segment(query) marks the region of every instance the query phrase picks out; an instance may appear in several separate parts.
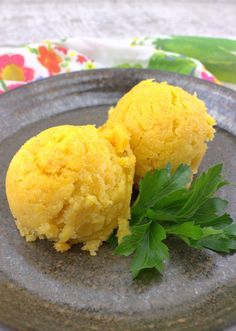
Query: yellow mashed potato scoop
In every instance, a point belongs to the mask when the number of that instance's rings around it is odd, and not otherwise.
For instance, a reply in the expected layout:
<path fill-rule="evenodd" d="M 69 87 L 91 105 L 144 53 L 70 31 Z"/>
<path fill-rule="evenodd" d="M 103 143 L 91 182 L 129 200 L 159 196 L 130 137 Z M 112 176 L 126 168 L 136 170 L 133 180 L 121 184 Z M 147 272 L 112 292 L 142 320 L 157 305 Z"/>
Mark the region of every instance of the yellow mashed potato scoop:
<path fill-rule="evenodd" d="M 130 139 L 131 148 L 136 157 L 135 182 L 138 183 L 140 178 L 144 177 L 149 170 L 164 168 L 168 162 L 174 172 L 180 164 L 186 164 L 191 166 L 193 174 L 197 172 L 199 166 L 205 154 L 207 147 L 206 142 L 213 139 L 215 130 L 214 129 L 215 121 L 207 112 L 205 105 L 203 101 L 183 90 L 182 88 L 170 85 L 165 82 L 158 83 L 151 79 L 142 81 L 134 87 L 120 99 L 115 107 L 110 110 L 109 117 L 107 121 L 101 130 L 118 125 L 124 125 L 130 134 L 131 140 Z"/>
<path fill-rule="evenodd" d="M 130 215 L 130 203 L 134 173 L 135 157 L 130 149 L 127 137 L 122 129 L 110 132 L 109 139 L 102 136 L 94 126 L 68 126 L 54 127 L 44 131 L 27 141 L 16 154 L 10 164 L 6 179 L 6 192 L 11 211 L 16 220 L 16 224 L 21 234 L 28 241 L 45 238 L 55 242 L 54 246 L 57 251 L 66 251 L 75 243 L 84 243 L 83 249 L 90 251 L 93 256 L 100 244 L 107 239 L 115 228 L 119 227 L 118 234 L 119 241 L 128 233 L 128 219 Z M 120 142 L 116 148 L 116 141 Z M 127 138 L 122 140 L 122 136 Z"/>
<path fill-rule="evenodd" d="M 21 234 L 28 241 L 45 238 L 55 242 L 54 246 L 57 251 L 66 251 L 75 243 L 83 243 L 83 249 L 94 255 L 102 242 L 108 239 L 114 229 L 119 228 L 117 233 L 119 242 L 129 233 L 130 202 L 134 177 L 136 183 L 150 170 L 163 168 L 169 162 L 173 171 L 181 164 L 191 165 L 192 173 L 196 173 L 207 148 L 206 142 L 213 139 L 215 121 L 207 112 L 204 102 L 180 88 L 163 83 L 157 83 L 152 80 L 146 80 L 141 82 L 121 98 L 115 107 L 110 110 L 108 120 L 101 128 L 97 129 L 93 126 L 71 126 L 67 125 L 48 129 L 27 141 L 20 149 L 13 158 L 8 169 L 6 180 L 6 192 L 11 211 L 16 220 L 16 224 Z"/>

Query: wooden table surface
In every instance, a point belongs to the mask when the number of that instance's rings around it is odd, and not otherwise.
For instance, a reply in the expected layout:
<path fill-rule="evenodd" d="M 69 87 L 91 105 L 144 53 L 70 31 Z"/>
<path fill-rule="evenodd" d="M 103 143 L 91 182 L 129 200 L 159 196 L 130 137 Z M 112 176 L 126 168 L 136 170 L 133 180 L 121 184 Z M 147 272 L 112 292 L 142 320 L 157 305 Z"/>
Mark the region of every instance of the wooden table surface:
<path fill-rule="evenodd" d="M 18 44 L 52 38 L 58 38 L 75 35 L 78 36 L 131 36 L 179 34 L 194 35 L 232 36 L 236 37 L 236 0 L 109 0 L 0 0 L 0 44 Z"/>
<path fill-rule="evenodd" d="M 51 38 L 59 38 L 69 36 L 121 37 L 126 36 L 163 35 L 174 34 L 197 35 L 226 36 L 236 37 L 236 0 L 116 0 L 14 0 L 0 0 L 0 45 L 17 45 L 29 42 L 35 42 Z M 228 331 L 236 331 L 236 326 L 227 330 Z M 0 331 L 9 330 L 0 326 Z"/>

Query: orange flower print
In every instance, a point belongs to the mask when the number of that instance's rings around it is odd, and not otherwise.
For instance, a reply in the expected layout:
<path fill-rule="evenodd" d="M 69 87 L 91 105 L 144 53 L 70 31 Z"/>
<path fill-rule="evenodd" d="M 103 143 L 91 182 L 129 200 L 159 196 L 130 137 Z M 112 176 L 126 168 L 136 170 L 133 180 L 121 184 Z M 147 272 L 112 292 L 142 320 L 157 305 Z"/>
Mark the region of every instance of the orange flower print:
<path fill-rule="evenodd" d="M 25 61 L 23 56 L 19 54 L 16 54 L 12 55 L 1 55 L 0 58 L 0 80 L 12 81 L 23 82 L 29 82 L 33 80 L 34 76 L 34 70 L 25 66 Z"/>
<path fill-rule="evenodd" d="M 38 59 L 41 64 L 48 69 L 49 74 L 51 75 L 56 74 L 60 72 L 60 68 L 59 63 L 60 65 L 61 60 L 60 56 L 57 55 L 54 50 L 50 49 L 48 49 L 44 46 L 40 46 L 38 50 L 39 50 L 40 57 L 39 55 L 38 58 Z"/>

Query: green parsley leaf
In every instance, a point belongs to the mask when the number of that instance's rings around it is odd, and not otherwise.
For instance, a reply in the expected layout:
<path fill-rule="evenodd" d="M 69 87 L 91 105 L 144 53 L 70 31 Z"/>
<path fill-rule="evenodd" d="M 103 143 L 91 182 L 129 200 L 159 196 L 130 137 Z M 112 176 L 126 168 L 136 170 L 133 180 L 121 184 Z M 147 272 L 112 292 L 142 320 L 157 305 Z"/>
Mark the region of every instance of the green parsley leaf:
<path fill-rule="evenodd" d="M 222 164 L 218 164 L 209 169 L 207 172 L 203 172 L 199 177 L 194 180 L 192 185 L 190 189 L 190 195 L 185 204 L 178 213 L 178 217 L 183 217 L 187 218 L 193 216 L 195 212 L 199 209 L 200 206 L 204 203 L 211 197 L 212 197 L 219 188 L 229 183 L 223 180 L 221 172 L 222 172 Z"/>
<path fill-rule="evenodd" d="M 118 239 L 116 235 L 115 230 L 110 236 L 106 242 L 110 248 L 115 249 L 118 244 Z"/>
<path fill-rule="evenodd" d="M 160 272 L 162 272 L 164 268 L 164 261 L 168 259 L 168 248 L 162 241 L 166 238 L 166 234 L 164 229 L 160 224 L 150 222 L 145 224 L 131 227 L 131 235 L 125 237 L 121 244 L 116 248 L 115 253 L 119 255 L 129 256 L 131 254 L 135 251 L 132 261 L 131 266 L 131 271 L 134 278 L 138 276 L 139 272 L 143 269 L 152 268 L 156 268 Z"/>
<path fill-rule="evenodd" d="M 186 165 L 180 165 L 174 174 L 171 173 L 169 164 L 166 168 L 147 173 L 145 177 L 140 182 L 140 189 L 138 197 L 131 208 L 130 235 L 125 237 L 115 250 L 116 254 L 127 256 L 132 255 L 131 270 L 133 277 L 137 277 L 139 273 L 142 269 L 155 268 L 161 273 L 164 268 L 165 262 L 169 257 L 168 248 L 164 242 L 167 236 L 176 236 L 182 240 L 191 247 L 198 249 L 207 248 L 217 252 L 229 253 L 236 250 L 236 226 L 229 214 L 225 212 L 228 202 L 218 197 L 214 195 L 222 186 L 230 184 L 223 179 L 222 170 L 222 164 L 218 164 L 209 169 L 198 177 L 194 179 L 191 186 L 188 185 L 192 177 L 190 167 Z"/>
<path fill-rule="evenodd" d="M 224 232 L 225 234 L 231 236 L 235 236 L 236 238 L 236 224 L 232 224 L 224 228 Z"/>
<path fill-rule="evenodd" d="M 147 223 L 142 225 L 132 226 L 131 229 L 131 234 L 125 237 L 120 245 L 116 248 L 115 253 L 119 255 L 123 255 L 128 256 L 134 252 L 140 244 L 144 238 L 147 231 L 151 223 L 150 221 L 149 223 Z"/>
<path fill-rule="evenodd" d="M 154 268 L 161 273 L 164 269 L 164 262 L 169 258 L 169 254 L 168 247 L 162 242 L 166 237 L 165 231 L 163 227 L 156 223 L 151 223 L 147 231 L 146 232 L 144 237 L 137 249 L 133 257 L 131 264 L 131 270 L 133 278 L 137 277 L 139 273 L 142 269 Z"/>
<path fill-rule="evenodd" d="M 230 215 L 226 213 L 222 215 L 217 217 L 213 218 L 206 219 L 206 221 L 201 223 L 201 226 L 204 227 L 209 226 L 213 226 L 215 228 L 219 228 L 219 229 L 223 228 L 228 225 L 232 223 L 233 221 Z"/>
<path fill-rule="evenodd" d="M 217 197 L 215 197 L 207 200 L 195 213 L 192 217 L 197 224 L 205 224 L 209 222 L 210 220 L 215 218 L 218 216 L 222 215 L 222 214 L 225 210 L 228 204 L 228 202 L 227 201 Z"/>
<path fill-rule="evenodd" d="M 234 237 L 231 238 L 223 235 L 213 235 L 199 240 L 198 243 L 204 247 L 212 250 L 217 252 L 221 252 L 230 253 L 231 250 L 235 250 L 236 248 L 236 238 Z"/>
<path fill-rule="evenodd" d="M 165 221 L 170 222 L 176 222 L 176 218 L 174 214 L 165 210 L 158 210 L 148 209 L 144 215 L 145 218 L 157 221 L 161 221 L 161 222 Z"/>
<path fill-rule="evenodd" d="M 157 204 L 158 205 L 159 200 L 169 196 L 173 192 L 177 190 L 181 189 L 189 184 L 191 177 L 191 171 L 188 165 L 180 165 L 174 174 L 171 177 L 170 168 L 169 164 L 167 167 L 161 170 L 155 170 L 152 172 L 148 172 L 144 178 L 140 182 L 140 191 L 139 195 L 132 208 L 132 216 L 145 212 L 147 208 L 151 208 Z"/>
<path fill-rule="evenodd" d="M 166 229 L 167 234 L 170 234 L 178 236 L 182 236 L 196 240 L 200 239 L 202 237 L 203 233 L 201 228 L 199 225 L 195 225 L 193 221 L 189 222 L 188 222 L 180 224 L 174 225 Z"/>

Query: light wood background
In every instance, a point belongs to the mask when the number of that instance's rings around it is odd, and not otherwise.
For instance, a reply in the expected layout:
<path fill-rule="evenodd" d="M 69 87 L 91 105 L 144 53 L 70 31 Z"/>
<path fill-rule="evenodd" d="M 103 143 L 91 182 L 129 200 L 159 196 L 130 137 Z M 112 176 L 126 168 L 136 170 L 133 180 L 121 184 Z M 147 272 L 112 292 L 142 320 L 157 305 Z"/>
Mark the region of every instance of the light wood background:
<path fill-rule="evenodd" d="M 198 34 L 202 35 L 225 36 L 236 36 L 236 0 L 109 0 L 0 0 L 0 45 L 7 44 L 19 44 L 51 38 L 59 38 L 73 35 L 82 36 L 137 36 L 165 34 L 184 34 L 191 35 Z"/>

